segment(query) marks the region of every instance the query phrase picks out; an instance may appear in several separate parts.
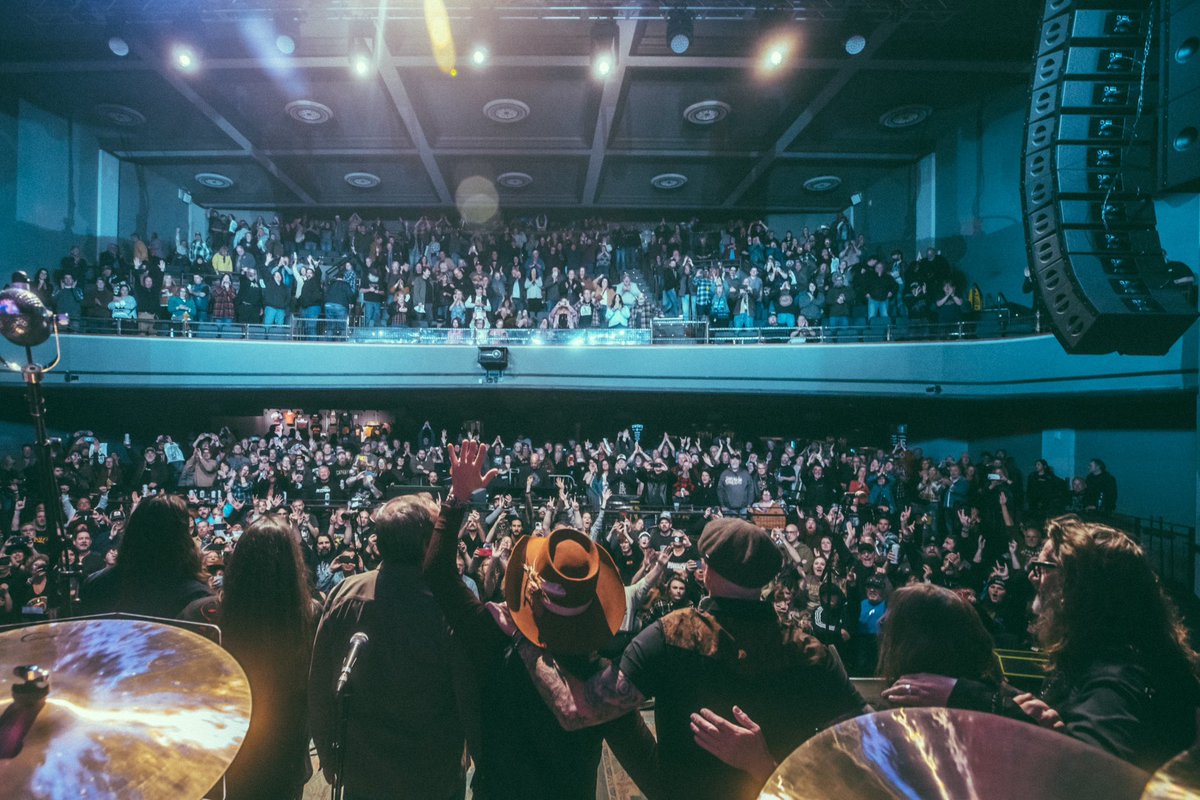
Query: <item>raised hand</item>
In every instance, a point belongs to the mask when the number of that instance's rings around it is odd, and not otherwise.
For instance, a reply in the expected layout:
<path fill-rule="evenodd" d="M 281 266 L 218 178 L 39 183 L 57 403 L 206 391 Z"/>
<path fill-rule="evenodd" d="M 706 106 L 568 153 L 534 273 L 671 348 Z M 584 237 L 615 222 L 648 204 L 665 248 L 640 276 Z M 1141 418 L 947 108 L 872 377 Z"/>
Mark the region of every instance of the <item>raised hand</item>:
<path fill-rule="evenodd" d="M 463 442 L 461 448 L 456 448 L 452 443 L 446 446 L 450 462 L 451 496 L 456 504 L 465 504 L 476 491 L 486 488 L 498 473 L 494 468 L 483 474 L 481 470 L 487 459 L 487 453 L 477 440 L 468 440 Z"/>

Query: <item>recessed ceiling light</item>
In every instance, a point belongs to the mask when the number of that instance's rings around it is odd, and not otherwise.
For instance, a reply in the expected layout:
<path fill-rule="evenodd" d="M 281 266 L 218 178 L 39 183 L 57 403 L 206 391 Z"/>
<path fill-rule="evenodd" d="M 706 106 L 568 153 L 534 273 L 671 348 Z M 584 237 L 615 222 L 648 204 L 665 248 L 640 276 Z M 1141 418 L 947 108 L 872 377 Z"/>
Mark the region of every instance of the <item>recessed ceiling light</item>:
<path fill-rule="evenodd" d="M 662 190 L 675 190 L 681 188 L 688 182 L 688 178 L 682 174 L 674 173 L 664 173 L 653 177 L 650 182 L 654 188 Z"/>
<path fill-rule="evenodd" d="M 931 115 L 933 110 L 930 106 L 921 104 L 910 104 L 897 107 L 887 111 L 879 118 L 880 126 L 891 129 L 900 129 L 915 126 L 925 121 Z"/>
<path fill-rule="evenodd" d="M 344 175 L 344 180 L 350 185 L 359 189 L 367 189 L 377 187 L 381 182 L 379 176 L 370 173 L 362 172 L 351 172 Z"/>
<path fill-rule="evenodd" d="M 233 179 L 227 176 L 218 173 L 208 172 L 203 172 L 195 175 L 195 180 L 201 185 L 211 189 L 226 189 L 232 187 L 234 183 Z"/>
<path fill-rule="evenodd" d="M 842 181 L 840 177 L 832 175 L 815 176 L 803 182 L 803 187 L 806 191 L 819 193 L 831 191 L 837 188 L 841 185 Z"/>
<path fill-rule="evenodd" d="M 865 36 L 861 34 L 852 34 L 845 41 L 844 46 L 846 53 L 853 56 L 859 55 L 866 49 L 867 41 Z"/>
<path fill-rule="evenodd" d="M 666 37 L 670 50 L 677 55 L 681 55 L 687 52 L 691 46 L 693 35 L 693 15 L 685 8 L 680 8 L 671 12 L 668 17 L 667 33 Z"/>
<path fill-rule="evenodd" d="M 530 113 L 530 107 L 525 103 L 519 100 L 504 98 L 490 101 L 484 105 L 483 112 L 486 117 L 494 122 L 506 124 L 516 123 L 528 117 Z"/>
<path fill-rule="evenodd" d="M 306 99 L 289 102 L 285 107 L 285 111 L 292 119 L 306 124 L 315 125 L 326 123 L 332 118 L 332 110 L 324 104 L 311 100 Z"/>
<path fill-rule="evenodd" d="M 496 183 L 500 186 L 509 189 L 517 189 L 526 187 L 532 183 L 533 179 L 529 174 L 521 172 L 507 172 L 497 176 Z"/>
<path fill-rule="evenodd" d="M 698 125 L 712 125 L 724 119 L 731 111 L 730 105 L 722 101 L 714 100 L 706 100 L 689 105 L 683 112 L 684 119 L 688 122 Z"/>
<path fill-rule="evenodd" d="M 182 44 L 177 44 L 172 49 L 172 60 L 175 67 L 180 70 L 186 72 L 195 72 L 199 67 L 199 57 L 196 51 L 190 45 Z"/>
<path fill-rule="evenodd" d="M 94 109 L 96 115 L 109 123 L 123 127 L 135 127 L 146 123 L 146 117 L 140 112 L 130 107 L 118 104 L 105 103 L 96 105 Z"/>

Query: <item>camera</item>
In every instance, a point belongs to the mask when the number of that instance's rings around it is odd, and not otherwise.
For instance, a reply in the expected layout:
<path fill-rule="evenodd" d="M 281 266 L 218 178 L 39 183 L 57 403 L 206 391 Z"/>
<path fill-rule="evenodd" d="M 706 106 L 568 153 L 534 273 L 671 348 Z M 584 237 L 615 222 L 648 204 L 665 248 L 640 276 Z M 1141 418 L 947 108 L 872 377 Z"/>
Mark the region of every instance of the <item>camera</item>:
<path fill-rule="evenodd" d="M 1003 479 L 999 473 L 988 473 L 986 477 L 990 481 L 998 481 Z"/>

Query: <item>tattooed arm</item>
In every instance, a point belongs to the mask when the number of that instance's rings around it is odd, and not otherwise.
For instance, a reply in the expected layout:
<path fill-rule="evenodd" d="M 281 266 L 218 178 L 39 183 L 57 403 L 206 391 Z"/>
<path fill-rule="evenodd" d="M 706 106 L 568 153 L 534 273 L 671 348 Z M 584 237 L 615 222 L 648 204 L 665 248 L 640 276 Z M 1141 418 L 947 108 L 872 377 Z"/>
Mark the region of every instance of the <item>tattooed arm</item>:
<path fill-rule="evenodd" d="M 618 667 L 610 663 L 585 682 L 559 667 L 552 655 L 523 639 L 518 646 L 518 650 L 542 699 L 553 712 L 564 730 L 571 731 L 602 724 L 635 710 L 645 699 L 637 688 Z"/>

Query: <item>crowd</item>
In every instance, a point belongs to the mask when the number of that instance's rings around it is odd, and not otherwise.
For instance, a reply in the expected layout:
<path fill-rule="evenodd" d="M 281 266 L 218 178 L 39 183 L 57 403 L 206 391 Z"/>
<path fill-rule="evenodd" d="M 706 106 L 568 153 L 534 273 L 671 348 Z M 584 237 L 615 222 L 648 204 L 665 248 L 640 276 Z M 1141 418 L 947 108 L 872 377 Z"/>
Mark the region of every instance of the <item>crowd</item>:
<path fill-rule="evenodd" d="M 844 675 L 884 675 L 894 704 L 955 702 L 1050 723 L 1078 723 L 1062 704 L 1080 699 L 1079 644 L 1043 621 L 1048 573 L 1074 586 L 1068 557 L 1088 550 L 1092 528 L 1064 511 L 1104 518 L 1117 508 L 1117 483 L 1098 458 L 1068 483 L 1041 460 L 1027 474 L 1005 452 L 939 458 L 903 446 L 853 447 L 843 438 L 741 441 L 731 435 L 664 434 L 653 442 L 627 429 L 585 441 L 494 440 L 477 444 L 458 431 L 359 429 L 349 417 L 280 413 L 266 436 L 240 437 L 225 428 L 180 444 L 165 435 L 144 443 L 106 443 L 84 430 L 53 452 L 54 488 L 42 489 L 34 448 L 0 460 L 0 514 L 12 524 L 0 561 L 0 619 L 10 623 L 113 610 L 215 622 L 231 629 L 226 645 L 247 665 L 256 702 L 287 709 L 253 731 L 235 772 L 233 797 L 292 797 L 303 782 L 308 729 L 330 774 L 337 713 L 329 691 L 351 632 L 369 630 L 376 653 L 360 684 L 373 706 L 347 733 L 354 758 L 346 774 L 354 797 L 461 797 L 463 741 L 476 761 L 476 797 L 591 797 L 602 737 L 649 797 L 743 797 L 762 782 L 764 770 L 819 727 L 866 707 Z M 1045 700 L 1004 692 L 991 648 L 1041 646 L 1057 669 Z M 1087 717 L 1074 734 L 1135 761 L 1164 758 L 1176 743 L 1088 733 L 1097 720 Z M 659 761 L 645 758 L 645 728 L 630 708 L 657 695 Z M 1136 544 L 1119 539 L 1137 563 L 1102 592 L 1118 598 L 1150 573 Z M 905 605 L 959 620 L 934 631 L 903 623 Z M 949 685 L 931 676 L 941 651 L 969 654 Z M 729 635 L 772 666 L 747 673 L 726 650 Z M 1119 617 L 1142 635 L 1176 623 L 1168 616 Z M 1175 660 L 1171 680 L 1193 693 L 1192 662 Z M 463 708 L 463 685 L 483 690 L 474 710 Z M 52 540 L 54 514 L 66 524 L 63 544 Z M 807 679 L 780 683 L 789 670 L 807 670 Z M 1109 632 L 1119 656 L 1125 634 Z M 917 641 L 935 653 L 912 656 Z"/>
<path fill-rule="evenodd" d="M 493 329 L 647 328 L 655 316 L 705 320 L 717 327 L 770 328 L 799 335 L 818 326 L 837 328 L 905 317 L 916 322 L 956 323 L 968 318 L 983 305 L 979 291 L 935 249 L 912 260 L 897 252 L 874 255 L 842 214 L 818 230 L 772 232 L 763 221 L 708 225 L 695 221 L 634 225 L 587 219 L 552 224 L 543 216 L 476 230 L 445 219 L 390 220 L 350 217 L 243 220 L 213 211 L 207 236 L 198 231 L 190 242 L 177 228 L 173 239 L 135 234 L 89 261 L 76 246 L 53 268 L 27 269 L 30 287 L 46 304 L 84 330 L 102 330 L 116 319 L 124 332 L 152 334 L 209 321 L 220 331 L 238 324 L 290 325 L 308 337 L 351 326 Z"/>

